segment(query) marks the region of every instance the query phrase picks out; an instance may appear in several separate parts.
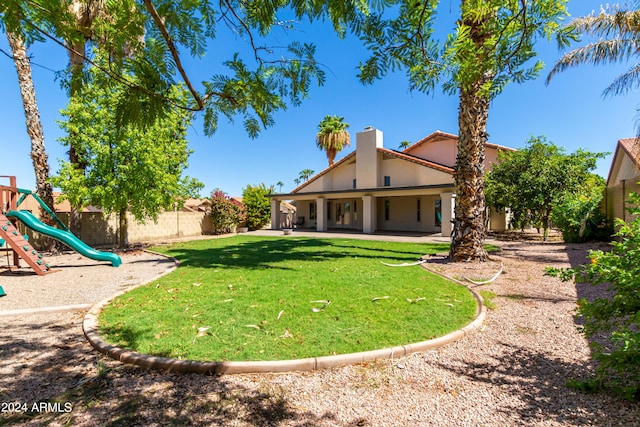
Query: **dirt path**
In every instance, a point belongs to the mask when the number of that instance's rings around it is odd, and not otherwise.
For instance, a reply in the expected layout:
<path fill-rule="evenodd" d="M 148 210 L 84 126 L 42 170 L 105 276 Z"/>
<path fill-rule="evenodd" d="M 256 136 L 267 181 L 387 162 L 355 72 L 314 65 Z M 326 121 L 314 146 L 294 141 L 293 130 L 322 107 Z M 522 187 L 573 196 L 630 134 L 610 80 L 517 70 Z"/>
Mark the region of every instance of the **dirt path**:
<path fill-rule="evenodd" d="M 324 426 L 491 426 L 522 425 L 533 426 L 640 426 L 640 406 L 605 395 L 586 395 L 565 386 L 568 378 L 585 378 L 591 370 L 588 345 L 577 330 L 574 315 L 576 297 L 592 297 L 602 290 L 590 286 L 567 283 L 543 275 L 545 265 L 566 266 L 582 263 L 590 246 L 527 242 L 497 242 L 502 249 L 488 264 L 450 264 L 434 258 L 428 267 L 454 277 L 489 278 L 503 263 L 504 273 L 492 284 L 475 288 L 497 294 L 482 330 L 444 348 L 400 359 L 363 364 L 315 372 L 214 377 L 149 371 L 124 365 L 98 355 L 82 337 L 81 322 L 86 310 L 6 315 L 7 310 L 95 302 L 131 284 L 145 281 L 165 272 L 170 264 L 151 254 L 126 256 L 121 270 L 71 256 L 51 262 L 63 271 L 46 277 L 55 283 L 47 285 L 29 276 L 16 278 L 0 273 L 0 283 L 9 295 L 0 300 L 0 404 L 0 425 L 62 425 L 85 426 L 121 425 Z M 32 412 L 6 412 L 26 408 Z"/>

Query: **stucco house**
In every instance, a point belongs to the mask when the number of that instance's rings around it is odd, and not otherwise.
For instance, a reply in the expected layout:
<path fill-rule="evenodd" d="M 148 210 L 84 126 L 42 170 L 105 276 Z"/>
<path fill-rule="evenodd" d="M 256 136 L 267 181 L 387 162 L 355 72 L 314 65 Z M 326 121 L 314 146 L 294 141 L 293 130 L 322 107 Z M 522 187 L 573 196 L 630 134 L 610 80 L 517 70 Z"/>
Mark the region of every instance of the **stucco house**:
<path fill-rule="evenodd" d="M 611 220 L 618 218 L 628 221 L 632 219 L 626 208 L 626 204 L 629 193 L 633 192 L 640 193 L 640 148 L 640 139 L 636 138 L 626 138 L 618 141 L 608 176 L 606 187 L 606 195 L 607 217 Z"/>
<path fill-rule="evenodd" d="M 458 136 L 437 131 L 401 151 L 383 148 L 383 133 L 377 129 L 369 127 L 356 134 L 356 149 L 329 167 L 314 176 L 288 194 L 271 194 L 272 218 L 271 229 L 280 229 L 278 204 L 284 200 L 293 200 L 297 208 L 297 224 L 301 227 L 310 227 L 320 231 L 335 229 L 349 229 L 369 234 L 378 231 L 406 231 L 430 233 L 440 233 L 444 236 L 451 236 L 455 199 L 454 170 L 457 154 Z M 498 151 L 513 149 L 487 143 L 485 164 L 487 172 L 497 160 Z M 491 213 L 490 218 L 490 229 L 503 230 L 508 226 L 505 214 Z"/>

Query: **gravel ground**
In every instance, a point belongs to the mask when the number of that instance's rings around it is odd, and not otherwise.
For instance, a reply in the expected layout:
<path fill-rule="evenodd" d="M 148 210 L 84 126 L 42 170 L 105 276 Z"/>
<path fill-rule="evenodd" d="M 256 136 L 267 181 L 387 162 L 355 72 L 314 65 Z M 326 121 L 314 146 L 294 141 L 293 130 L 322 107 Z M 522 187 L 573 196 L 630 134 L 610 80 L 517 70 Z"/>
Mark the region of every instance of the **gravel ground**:
<path fill-rule="evenodd" d="M 603 288 L 567 283 L 543 275 L 545 265 L 566 266 L 581 264 L 591 246 L 525 241 L 494 242 L 503 249 L 486 264 L 452 264 L 434 256 L 427 267 L 452 277 L 479 279 L 491 277 L 503 263 L 504 271 L 494 283 L 474 288 L 496 293 L 482 330 L 440 349 L 401 358 L 313 372 L 275 374 L 212 376 L 151 371 L 124 365 L 97 354 L 84 339 L 81 325 L 86 309 L 51 312 L 15 312 L 36 307 L 94 303 L 133 284 L 145 282 L 167 271 L 172 263 L 148 252 L 123 255 L 123 265 L 117 269 L 70 254 L 47 259 L 59 272 L 43 277 L 0 273 L 0 282 L 8 296 L 0 298 L 0 319 L 4 325 L 0 333 L 0 425 L 145 426 L 190 425 L 261 426 L 640 426 L 640 405 L 602 394 L 590 396 L 566 387 L 566 380 L 586 378 L 592 370 L 587 342 L 578 331 L 574 311 L 577 297 L 592 298 L 604 292 Z"/>

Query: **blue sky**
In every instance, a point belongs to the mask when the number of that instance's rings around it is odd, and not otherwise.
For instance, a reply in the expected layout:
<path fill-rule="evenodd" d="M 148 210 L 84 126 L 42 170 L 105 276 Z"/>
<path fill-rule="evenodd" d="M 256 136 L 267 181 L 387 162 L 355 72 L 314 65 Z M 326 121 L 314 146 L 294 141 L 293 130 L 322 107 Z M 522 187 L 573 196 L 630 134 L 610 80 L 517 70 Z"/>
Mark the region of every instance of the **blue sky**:
<path fill-rule="evenodd" d="M 309 98 L 299 107 L 292 107 L 275 115 L 275 125 L 265 130 L 254 141 L 246 135 L 239 120 L 234 124 L 222 119 L 217 133 L 210 138 L 204 136 L 200 119 L 195 120 L 188 136 L 193 153 L 186 173 L 204 183 L 203 197 L 217 187 L 231 195 L 240 195 L 246 185 L 285 183 L 281 192 L 291 191 L 301 170 L 308 169 L 318 172 L 327 167 L 326 155 L 315 146 L 316 126 L 325 115 L 341 115 L 349 125 L 353 144 L 337 155 L 338 160 L 355 148 L 355 135 L 369 125 L 383 131 L 385 148 L 396 149 L 402 140 L 414 142 L 437 130 L 457 134 L 458 97 L 444 95 L 439 91 L 428 95 L 418 92 L 409 92 L 407 78 L 401 73 L 390 75 L 370 86 L 361 86 L 356 77 L 358 63 L 369 56 L 357 38 L 338 39 L 327 25 L 321 23 L 287 34 L 293 39 L 313 40 L 317 46 L 317 59 L 326 66 L 327 78 L 325 86 L 312 88 Z M 637 93 L 621 97 L 603 99 L 602 90 L 618 75 L 628 69 L 626 64 L 575 68 L 556 76 L 549 86 L 544 85 L 544 77 L 560 55 L 555 43 L 543 41 L 539 45 L 539 57 L 547 64 L 541 78 L 518 85 L 510 85 L 492 103 L 488 124 L 489 142 L 516 148 L 523 147 L 531 135 L 545 135 L 553 142 L 571 152 L 579 148 L 597 152 L 613 152 L 618 139 L 635 136 Z M 3 100 L 0 104 L 0 143 L 3 151 L 0 160 L 0 175 L 16 175 L 19 187 L 34 189 L 35 181 L 30 155 L 30 142 L 25 130 L 24 117 L 14 66 L 11 59 L 0 54 L 0 84 Z M 49 43 L 32 48 L 34 78 L 52 174 L 58 170 L 58 159 L 66 159 L 66 149 L 56 141 L 62 134 L 56 122 L 60 117 L 58 113 L 66 105 L 66 96 L 55 80 L 53 70 L 63 70 L 67 59 L 66 52 L 58 46 Z M 211 49 L 207 57 L 197 62 L 189 61 L 187 71 L 197 80 L 218 72 L 220 65 L 242 41 L 226 45 L 223 52 Z M 582 16 L 600 8 L 600 1 L 571 0 L 568 7 L 572 16 Z M 611 154 L 599 162 L 596 172 L 606 178 L 612 158 Z M 0 49 L 9 52 L 5 36 L 0 36 Z M 451 21 L 457 17 L 445 11 L 442 18 Z"/>

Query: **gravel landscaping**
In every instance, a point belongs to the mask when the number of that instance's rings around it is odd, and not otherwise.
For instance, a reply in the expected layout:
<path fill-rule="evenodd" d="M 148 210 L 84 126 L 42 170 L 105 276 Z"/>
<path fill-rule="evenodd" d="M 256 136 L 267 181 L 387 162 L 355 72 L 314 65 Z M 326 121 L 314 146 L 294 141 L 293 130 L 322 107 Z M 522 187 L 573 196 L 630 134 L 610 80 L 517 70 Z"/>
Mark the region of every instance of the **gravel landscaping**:
<path fill-rule="evenodd" d="M 171 270 L 173 262 L 153 253 L 135 252 L 123 254 L 123 266 L 116 268 L 69 253 L 46 259 L 58 272 L 40 278 L 27 272 L 16 275 L 0 268 L 0 284 L 8 295 L 0 299 L 0 410 L 0 425 L 145 426 L 189 425 L 256 426 L 628 426 L 640 425 L 640 405 L 602 394 L 590 395 L 566 387 L 566 380 L 587 378 L 592 369 L 588 344 L 578 330 L 574 312 L 577 297 L 593 298 L 606 290 L 583 284 L 566 283 L 543 275 L 545 266 L 565 267 L 584 263 L 587 251 L 599 245 L 573 245 L 528 241 L 491 241 L 502 249 L 492 256 L 492 261 L 484 264 L 454 264 L 434 256 L 425 267 L 457 279 L 488 279 L 503 265 L 504 271 L 492 285 L 471 285 L 476 290 L 497 294 L 480 331 L 439 349 L 400 358 L 311 372 L 214 376 L 151 371 L 122 364 L 98 354 L 83 337 L 82 321 L 88 306 L 136 284 L 146 282 Z M 57 311 L 40 311 L 45 307 L 57 307 Z"/>

